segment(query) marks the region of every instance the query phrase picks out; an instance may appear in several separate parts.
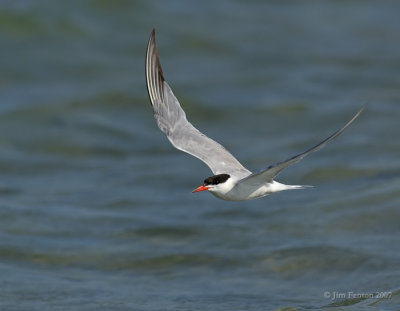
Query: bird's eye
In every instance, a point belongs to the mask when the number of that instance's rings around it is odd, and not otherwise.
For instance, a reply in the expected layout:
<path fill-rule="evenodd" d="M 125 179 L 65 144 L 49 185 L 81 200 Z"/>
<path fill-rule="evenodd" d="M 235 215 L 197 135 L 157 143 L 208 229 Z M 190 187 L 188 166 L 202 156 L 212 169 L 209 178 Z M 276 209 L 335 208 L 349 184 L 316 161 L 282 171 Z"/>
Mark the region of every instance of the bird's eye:
<path fill-rule="evenodd" d="M 213 183 L 212 178 L 213 177 L 209 177 L 204 180 L 204 185 L 209 185 Z"/>
<path fill-rule="evenodd" d="M 218 174 L 220 175 L 216 175 L 206 178 L 204 181 L 204 185 L 211 185 L 209 184 L 216 185 L 222 183 L 224 183 L 228 178 L 229 180 L 230 175 L 226 174 Z"/>

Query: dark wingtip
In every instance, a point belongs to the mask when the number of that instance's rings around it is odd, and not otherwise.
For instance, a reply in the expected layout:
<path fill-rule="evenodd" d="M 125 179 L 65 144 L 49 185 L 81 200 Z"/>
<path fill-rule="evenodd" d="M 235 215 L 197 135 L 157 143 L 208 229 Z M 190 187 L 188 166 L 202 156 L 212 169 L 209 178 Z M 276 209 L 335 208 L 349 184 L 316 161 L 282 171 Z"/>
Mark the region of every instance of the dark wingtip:
<path fill-rule="evenodd" d="M 147 49 L 148 50 L 150 46 L 150 44 L 155 44 L 153 45 L 157 44 L 155 42 L 155 28 L 153 28 L 150 35 Z"/>
<path fill-rule="evenodd" d="M 156 34 L 155 28 L 152 28 L 152 30 L 150 36 L 150 40 L 148 41 L 155 41 L 155 32 Z"/>
<path fill-rule="evenodd" d="M 153 28 L 151 32 L 146 52 L 146 60 L 145 64 L 146 82 L 147 88 L 151 104 L 153 105 L 157 102 L 162 102 L 164 94 L 163 93 L 163 82 L 165 81 L 159 57 L 156 44 L 155 35 L 155 28 Z"/>
<path fill-rule="evenodd" d="M 165 81 L 161 65 L 158 52 L 155 36 L 156 31 L 155 28 L 153 28 L 150 35 L 149 41 L 147 46 L 146 57 L 150 56 L 149 53 L 154 55 L 154 56 L 156 63 L 156 69 L 162 80 L 163 81 Z M 153 50 L 150 52 L 151 48 Z"/>
<path fill-rule="evenodd" d="M 349 125 L 365 110 L 366 106 L 366 103 L 353 117 L 343 128 L 343 130 Z"/>

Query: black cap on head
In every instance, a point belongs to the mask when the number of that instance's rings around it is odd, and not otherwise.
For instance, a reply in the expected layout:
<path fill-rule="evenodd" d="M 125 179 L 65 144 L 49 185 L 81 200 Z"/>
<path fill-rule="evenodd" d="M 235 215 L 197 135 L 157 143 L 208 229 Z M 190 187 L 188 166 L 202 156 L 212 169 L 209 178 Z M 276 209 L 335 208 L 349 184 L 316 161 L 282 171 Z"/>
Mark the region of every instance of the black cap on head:
<path fill-rule="evenodd" d="M 223 183 L 230 178 L 230 175 L 228 174 L 219 174 L 217 175 L 216 175 L 209 177 L 204 180 L 204 185 L 216 185 L 222 183 Z"/>

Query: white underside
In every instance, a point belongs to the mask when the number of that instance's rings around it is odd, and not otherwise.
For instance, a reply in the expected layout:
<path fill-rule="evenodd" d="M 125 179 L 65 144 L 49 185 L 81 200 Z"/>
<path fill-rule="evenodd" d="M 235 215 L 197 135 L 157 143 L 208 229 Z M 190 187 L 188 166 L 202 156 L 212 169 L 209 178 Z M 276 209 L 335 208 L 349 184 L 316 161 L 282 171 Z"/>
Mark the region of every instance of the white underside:
<path fill-rule="evenodd" d="M 313 187 L 306 185 L 287 185 L 274 181 L 259 185 L 250 185 L 246 183 L 237 183 L 230 189 L 227 188 L 229 187 L 209 189 L 212 194 L 218 198 L 230 201 L 243 201 L 255 199 L 263 197 L 273 193 L 288 190 L 303 189 Z"/>

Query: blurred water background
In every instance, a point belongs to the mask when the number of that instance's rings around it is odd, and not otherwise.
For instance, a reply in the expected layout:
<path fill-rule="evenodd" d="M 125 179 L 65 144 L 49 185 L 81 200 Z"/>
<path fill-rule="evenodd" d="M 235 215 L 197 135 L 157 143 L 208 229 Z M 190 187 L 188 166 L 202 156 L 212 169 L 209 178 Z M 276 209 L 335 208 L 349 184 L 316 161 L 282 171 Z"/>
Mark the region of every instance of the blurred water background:
<path fill-rule="evenodd" d="M 126 1 L 87 0 L 55 1 L 1 0 L 0 10 L 0 310 L 400 310 L 400 139 L 400 1 Z M 249 169 L 254 170 L 284 159 L 308 148 L 339 128 L 365 103 L 367 108 L 357 121 L 333 143 L 282 173 L 277 180 L 290 184 L 313 184 L 315 189 L 281 193 L 255 201 L 236 203 L 221 201 L 206 193 L 190 194 L 211 172 L 202 162 L 174 149 L 156 126 L 148 100 L 144 79 L 144 53 L 152 27 L 157 28 L 157 40 L 165 75 L 192 123 L 205 133 L 223 144 Z M 368 297 L 376 293 L 388 293 L 377 297 Z"/>

